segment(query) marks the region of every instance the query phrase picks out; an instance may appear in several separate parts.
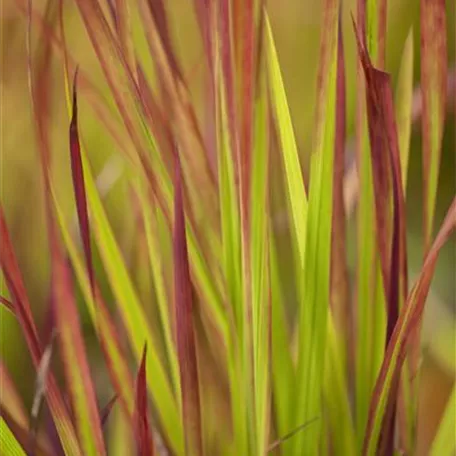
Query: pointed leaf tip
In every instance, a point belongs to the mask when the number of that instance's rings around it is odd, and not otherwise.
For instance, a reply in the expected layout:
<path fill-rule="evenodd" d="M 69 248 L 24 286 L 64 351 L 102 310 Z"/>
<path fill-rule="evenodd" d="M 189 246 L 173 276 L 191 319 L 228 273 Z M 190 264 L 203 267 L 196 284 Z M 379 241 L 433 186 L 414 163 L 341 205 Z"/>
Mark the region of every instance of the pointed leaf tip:
<path fill-rule="evenodd" d="M 154 456 L 154 451 L 153 438 L 152 436 L 150 422 L 148 415 L 148 406 L 146 370 L 147 347 L 147 343 L 145 343 L 136 382 L 136 400 L 134 416 L 134 426 L 139 456 Z"/>
<path fill-rule="evenodd" d="M 70 126 L 70 149 L 73 187 L 75 196 L 78 219 L 81 237 L 83 242 L 84 252 L 92 293 L 94 293 L 94 274 L 92 258 L 89 221 L 86 191 L 84 181 L 84 173 L 81 152 L 78 125 L 77 83 L 79 67 L 76 67 L 73 82 L 73 99 L 72 116 Z"/>
<path fill-rule="evenodd" d="M 175 184 L 174 207 L 173 253 L 174 257 L 174 305 L 176 318 L 177 348 L 180 370 L 183 421 L 185 433 L 186 451 L 190 454 L 202 454 L 200 401 L 195 337 L 193 323 L 193 311 L 192 288 L 187 247 L 183 195 L 183 182 L 179 153 L 176 148 L 175 155 Z"/>

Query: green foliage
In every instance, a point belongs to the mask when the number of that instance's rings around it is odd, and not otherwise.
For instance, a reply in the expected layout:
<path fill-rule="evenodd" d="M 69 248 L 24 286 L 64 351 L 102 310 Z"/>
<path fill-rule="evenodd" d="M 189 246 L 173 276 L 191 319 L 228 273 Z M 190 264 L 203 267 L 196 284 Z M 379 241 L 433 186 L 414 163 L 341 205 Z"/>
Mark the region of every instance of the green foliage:
<path fill-rule="evenodd" d="M 425 161 L 431 167 L 425 174 L 425 259 L 416 283 L 408 290 L 405 199 L 412 120 L 413 34 L 408 34 L 394 103 L 390 76 L 385 71 L 386 1 L 359 1 L 354 30 L 358 49 L 356 155 L 358 182 L 356 284 L 351 298 L 345 244 L 345 224 L 349 216 L 343 206 L 343 171 L 346 130 L 345 71 L 342 1 L 323 0 L 313 148 L 309 167 L 299 150 L 272 24 L 264 1 L 194 1 L 196 25 L 203 47 L 205 93 L 200 101 L 191 90 L 190 79 L 171 39 L 172 17 L 164 1 L 120 0 L 105 8 L 96 0 L 76 0 L 84 34 L 88 37 L 105 80 L 106 101 L 87 68 L 74 66 L 75 52 L 66 41 L 62 1 L 57 35 L 53 11 L 43 18 L 30 6 L 23 11 L 28 22 L 28 70 L 31 103 L 42 174 L 51 272 L 49 312 L 65 376 L 62 385 L 55 381 L 58 367 L 50 363 L 53 340 L 40 339 L 3 208 L 0 212 L 0 264 L 9 294 L 0 301 L 16 318 L 22 330 L 38 376 L 34 403 L 48 405 L 65 455 L 122 454 L 134 444 L 141 455 L 162 454 L 162 447 L 175 455 L 323 455 L 390 454 L 399 449 L 411 455 L 416 443 L 416 401 L 409 395 L 416 390 L 421 320 L 439 252 L 456 226 L 456 199 L 435 238 L 431 243 L 446 92 L 440 87 L 447 77 L 445 37 L 431 33 L 436 22 L 445 17 L 443 0 L 424 8 L 421 68 L 424 80 L 423 124 Z M 19 396 L 2 361 L 0 373 L 8 400 L 0 399 L 0 444 L 10 455 L 23 455 L 33 444 L 37 454 L 56 455 L 55 443 L 33 409 L 28 425 Z M 123 184 L 122 217 L 132 225 L 132 249 L 144 260 L 135 270 L 127 246 L 110 216 L 94 158 L 95 148 L 84 126 L 86 115 L 97 118 L 96 133 L 114 144 L 112 154 L 122 166 L 113 185 Z M 69 130 L 64 132 L 74 197 L 70 211 L 52 170 L 52 157 L 62 152 L 53 146 L 47 108 L 51 95 L 52 74 L 45 58 L 55 54 L 66 93 L 59 94 Z M 454 390 L 432 448 L 433 454 L 451 454 L 449 436 L 454 428 Z M 80 310 L 85 308 L 104 363 L 92 365 Z M 104 409 L 99 404 L 96 377 L 101 374 L 115 396 Z M 280 208 L 286 222 L 286 243 L 277 231 L 277 194 L 285 196 Z M 37 45 L 43 57 L 34 65 L 31 27 L 44 24 Z M 68 394 L 73 413 L 69 413 L 63 399 Z M 439 54 L 435 69 L 429 49 Z M 71 73 L 77 73 L 70 100 Z M 114 406 L 113 424 L 105 425 Z M 341 272 L 342 283 L 334 278 L 335 271 Z M 291 254 L 281 247 L 289 241 Z"/>

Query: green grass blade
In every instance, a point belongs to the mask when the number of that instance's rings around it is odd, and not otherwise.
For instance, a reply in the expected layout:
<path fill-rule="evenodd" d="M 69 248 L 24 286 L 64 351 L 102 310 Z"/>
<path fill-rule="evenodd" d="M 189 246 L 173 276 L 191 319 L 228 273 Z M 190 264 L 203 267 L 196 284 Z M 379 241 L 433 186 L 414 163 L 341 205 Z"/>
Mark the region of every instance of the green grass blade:
<path fill-rule="evenodd" d="M 295 415 L 295 427 L 309 421 L 322 414 L 322 391 L 327 333 L 327 318 L 329 310 L 329 303 L 331 247 L 332 211 L 333 200 L 332 191 L 335 136 L 338 29 L 339 2 L 335 0 L 328 0 L 324 2 L 323 34 L 321 40 L 321 51 L 318 78 L 315 150 L 312 157 L 308 212 L 307 217 L 307 234 L 304 271 L 304 300 L 300 302 L 299 315 L 299 339 L 297 375 L 297 394 L 298 402 Z M 316 454 L 318 450 L 323 420 L 321 419 L 304 432 L 299 434 L 294 439 L 294 454 Z"/>
<path fill-rule="evenodd" d="M 267 97 L 265 93 L 265 81 L 261 80 L 260 91 L 255 106 L 255 124 L 252 163 L 250 212 L 251 216 L 250 223 L 251 292 L 253 337 L 253 359 L 254 367 L 253 371 L 255 400 L 255 426 L 256 454 L 264 454 L 268 445 L 269 430 L 270 352 L 270 319 L 271 299 L 269 291 L 268 224 L 268 185 L 269 150 Z"/>
<path fill-rule="evenodd" d="M 0 417 L 0 447 L 3 453 L 3 454 L 11 456 L 26 456 L 26 453 L 19 443 L 3 418 L 4 417 Z"/>
<path fill-rule="evenodd" d="M 153 378 L 149 377 L 148 385 L 164 429 L 178 454 L 182 452 L 182 428 L 179 418 L 176 400 L 174 396 L 161 360 L 155 348 L 154 339 L 147 322 L 145 314 L 133 285 L 100 199 L 84 151 L 82 151 L 83 162 L 85 173 L 88 202 L 93 221 L 92 226 L 103 263 L 120 312 L 124 321 L 131 345 L 136 357 L 140 359 L 144 343 L 147 342 L 149 353 L 147 360 L 147 370 L 154 373 Z"/>
<path fill-rule="evenodd" d="M 163 274 L 163 263 L 160 252 L 160 248 L 159 224 L 164 222 L 159 206 L 154 207 L 152 201 L 146 197 L 146 190 L 141 188 L 139 184 L 137 188 L 137 193 L 139 197 L 146 236 L 148 252 L 148 258 L 153 278 L 154 288 L 160 316 L 160 322 L 164 337 L 164 341 L 171 373 L 174 389 L 177 395 L 179 388 L 179 368 L 176 350 L 173 337 L 172 328 L 172 320 L 168 306 L 168 301 Z"/>
<path fill-rule="evenodd" d="M 452 456 L 456 451 L 456 441 L 455 437 L 456 427 L 456 385 L 454 385 L 449 399 L 447 403 L 446 408 L 438 426 L 437 432 L 431 447 L 430 456 Z"/>
<path fill-rule="evenodd" d="M 134 399 L 133 382 L 125 356 L 120 346 L 120 338 L 110 317 L 105 304 L 102 300 L 98 289 L 94 296 L 83 258 L 81 256 L 75 242 L 70 233 L 70 231 L 54 189 L 52 189 L 52 193 L 55 210 L 63 241 L 84 298 L 84 303 L 86 306 L 90 317 L 106 356 L 108 368 L 114 385 L 121 401 L 129 415 L 131 416 L 133 412 Z"/>
<path fill-rule="evenodd" d="M 282 152 L 286 179 L 288 199 L 293 229 L 292 234 L 298 254 L 297 263 L 301 268 L 304 263 L 304 257 L 306 233 L 307 201 L 307 197 L 300 165 L 299 156 L 285 90 L 282 78 L 278 57 L 273 38 L 271 26 L 267 15 L 265 15 L 266 35 L 266 49 L 269 84 L 273 109 L 273 113 L 278 126 L 278 130 Z"/>
<path fill-rule="evenodd" d="M 277 432 L 278 436 L 283 436 L 288 434 L 293 428 L 292 413 L 296 388 L 295 384 L 296 380 L 292 356 L 290 348 L 290 335 L 288 332 L 283 295 L 279 273 L 279 266 L 276 248 L 272 234 L 270 234 L 269 245 L 271 300 L 271 345 L 272 367 L 272 377 L 274 420 L 277 427 Z M 282 442 L 282 447 L 285 454 L 291 447 L 291 441 Z"/>
<path fill-rule="evenodd" d="M 328 320 L 328 325 L 326 363 L 323 391 L 330 429 L 331 440 L 333 443 L 333 454 L 343 456 L 356 454 L 356 439 L 349 398 L 349 392 L 343 362 L 344 358 L 344 354 L 341 348 L 345 346 L 340 341 L 340 336 L 338 336 L 333 319 L 330 313 Z"/>
<path fill-rule="evenodd" d="M 226 83 L 225 78 L 229 76 L 220 74 L 220 68 L 216 67 L 216 84 L 217 88 L 216 107 L 216 123 L 219 153 L 218 158 L 219 188 L 219 199 L 221 223 L 223 258 L 223 274 L 226 282 L 228 303 L 234 316 L 234 330 L 230 338 L 229 350 L 230 362 L 230 385 L 233 407 L 233 429 L 236 448 L 243 453 L 248 454 L 248 410 L 246 386 L 247 382 L 243 380 L 246 374 L 242 366 L 245 328 L 245 306 L 242 271 L 242 247 L 241 222 L 238 190 L 235 179 L 235 157 L 231 145 L 234 144 L 230 135 L 230 129 L 228 113 Z"/>

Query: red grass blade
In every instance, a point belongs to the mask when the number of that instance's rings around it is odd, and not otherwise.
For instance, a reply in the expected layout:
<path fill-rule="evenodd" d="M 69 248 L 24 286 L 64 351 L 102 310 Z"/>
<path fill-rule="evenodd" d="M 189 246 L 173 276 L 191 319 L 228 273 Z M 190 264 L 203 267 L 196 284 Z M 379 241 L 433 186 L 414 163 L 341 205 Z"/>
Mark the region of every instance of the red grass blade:
<path fill-rule="evenodd" d="M 176 321 L 177 348 L 180 370 L 183 421 L 185 433 L 186 449 L 187 454 L 202 455 L 201 418 L 196 348 L 193 320 L 193 309 L 192 288 L 186 238 L 185 219 L 183 200 L 183 186 L 179 155 L 176 149 L 175 154 L 174 224 L 173 233 L 174 281 L 174 302 Z"/>
<path fill-rule="evenodd" d="M 350 326 L 349 290 L 348 283 L 348 273 L 346 261 L 346 217 L 344 203 L 344 177 L 345 159 L 344 155 L 346 138 L 346 92 L 344 50 L 340 12 L 339 15 L 339 32 L 338 47 L 336 108 L 335 143 L 333 178 L 333 200 L 331 248 L 331 304 L 339 330 L 343 336 L 347 349 L 350 345 L 349 339 L 352 332 Z"/>
<path fill-rule="evenodd" d="M 3 304 L 4 307 L 13 314 L 15 314 L 15 307 L 13 303 L 9 300 L 6 298 L 2 296 L 0 296 L 0 303 Z"/>
<path fill-rule="evenodd" d="M 386 345 L 388 345 L 398 318 L 400 302 L 405 302 L 407 290 L 406 238 L 405 221 L 405 202 L 403 192 L 400 164 L 399 148 L 390 78 L 388 74 L 374 68 L 358 34 L 357 33 L 358 49 L 366 80 L 366 91 L 368 122 L 371 150 L 377 225 L 377 240 L 386 299 L 387 299 L 387 320 Z M 385 418 L 380 445 L 383 454 L 392 454 L 394 443 L 394 430 L 397 389 L 397 383 L 391 391 L 391 398 Z"/>
<path fill-rule="evenodd" d="M 139 456 L 154 456 L 154 448 L 153 439 L 151 431 L 151 427 L 148 415 L 148 409 L 147 405 L 148 399 L 147 394 L 146 367 L 147 345 L 145 345 L 137 377 L 136 386 L 136 400 L 134 416 L 134 425 Z"/>
<path fill-rule="evenodd" d="M 435 240 L 426 257 L 419 277 L 408 297 L 406 303 L 403 307 L 389 343 L 381 369 L 374 390 L 370 406 L 368 422 L 363 447 L 363 455 L 371 455 L 375 454 L 382 421 L 391 397 L 390 393 L 398 381 L 401 367 L 405 358 L 408 344 L 413 333 L 421 322 L 426 301 L 440 250 L 456 229 L 456 196 L 449 209 L 446 217 Z"/>
<path fill-rule="evenodd" d="M 421 0 L 420 4 L 421 56 L 421 75 L 423 108 L 422 119 L 423 154 L 423 172 L 424 194 L 423 208 L 425 253 L 427 252 L 431 244 L 438 180 L 443 132 L 445 119 L 445 106 L 446 102 L 448 62 L 447 49 L 446 13 L 445 0 Z"/>
<path fill-rule="evenodd" d="M 43 353 L 31 312 L 30 305 L 20 271 L 7 228 L 5 216 L 2 208 L 0 205 L 0 264 L 14 305 L 16 309 L 16 314 L 33 361 L 35 368 L 38 369 Z M 75 432 L 61 395 L 54 377 L 50 374 L 47 380 L 47 392 L 46 397 L 61 438 L 63 447 L 72 454 L 79 455 L 80 451 Z"/>
<path fill-rule="evenodd" d="M 108 419 L 115 404 L 117 403 L 118 396 L 116 393 L 110 400 L 103 408 L 100 413 L 101 425 L 103 427 L 104 427 Z"/>
<path fill-rule="evenodd" d="M 87 205 L 87 200 L 84 182 L 84 177 L 79 140 L 78 123 L 77 86 L 76 88 L 77 81 L 78 69 L 76 69 L 73 85 L 73 107 L 72 116 L 69 133 L 70 151 L 71 164 L 73 185 L 76 203 L 80 232 L 82 238 L 89 279 L 93 294 L 94 292 L 94 273 L 92 261 L 89 221 Z"/>
<path fill-rule="evenodd" d="M 385 290 L 389 305 L 388 316 L 387 343 L 388 342 L 397 319 L 399 299 L 399 278 L 402 286 L 401 294 L 404 301 L 407 293 L 406 237 L 405 222 L 405 201 L 401 181 L 400 158 L 391 84 L 389 75 L 377 69 L 372 64 L 357 32 L 358 49 L 366 78 L 366 93 L 369 131 L 372 153 L 372 160 L 377 217 L 377 235 L 379 239 L 379 246 Z M 393 208 L 392 222 L 388 219 L 391 204 Z M 389 231 L 388 235 L 384 234 Z"/>
<path fill-rule="evenodd" d="M 66 379 L 70 392 L 70 397 L 75 415 L 78 432 L 81 444 L 86 455 L 102 455 L 106 454 L 94 387 L 91 379 L 91 375 L 80 327 L 79 318 L 72 288 L 71 271 L 58 247 L 52 254 L 54 306 L 56 326 L 59 332 L 59 339 Z"/>

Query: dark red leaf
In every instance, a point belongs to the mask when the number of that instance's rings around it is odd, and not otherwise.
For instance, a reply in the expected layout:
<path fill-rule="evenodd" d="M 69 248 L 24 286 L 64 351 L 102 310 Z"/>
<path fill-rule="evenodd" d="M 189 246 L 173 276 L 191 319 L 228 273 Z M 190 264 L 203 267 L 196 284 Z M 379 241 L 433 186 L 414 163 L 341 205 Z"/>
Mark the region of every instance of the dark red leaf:
<path fill-rule="evenodd" d="M 15 314 L 15 310 L 14 305 L 11 301 L 6 298 L 2 296 L 0 296 L 0 303 L 4 305 L 6 309 L 8 309 L 11 313 Z"/>
<path fill-rule="evenodd" d="M 105 424 L 110 415 L 113 408 L 116 403 L 118 398 L 118 394 L 115 394 L 103 408 L 100 412 L 101 425 L 103 428 Z"/>
<path fill-rule="evenodd" d="M 73 84 L 73 104 L 72 117 L 70 125 L 69 134 L 70 152 L 73 186 L 76 203 L 80 232 L 82 238 L 89 279 L 92 291 L 94 294 L 94 273 L 92 259 L 89 220 L 87 205 L 87 200 L 84 182 L 84 175 L 81 154 L 78 126 L 77 82 L 78 69 L 76 69 Z"/>
<path fill-rule="evenodd" d="M 180 372 L 183 420 L 187 453 L 198 455 L 202 454 L 201 425 L 201 418 L 196 348 L 193 321 L 193 309 L 192 288 L 188 256 L 183 199 L 183 186 L 180 161 L 177 149 L 175 155 L 174 219 L 173 240 L 174 272 L 174 303 L 176 319 L 177 345 Z"/>
<path fill-rule="evenodd" d="M 366 92 L 368 123 L 371 150 L 376 219 L 376 229 L 378 249 L 387 305 L 387 320 L 386 345 L 388 345 L 398 318 L 400 301 L 405 302 L 407 291 L 406 237 L 405 218 L 405 202 L 402 188 L 399 149 L 390 76 L 374 67 L 371 63 L 368 53 L 362 44 L 362 39 L 357 32 L 358 51 L 364 71 L 366 82 Z M 397 391 L 392 389 L 383 429 L 381 442 L 383 454 L 392 454 L 394 438 L 395 408 Z M 397 388 L 398 382 L 393 384 Z"/>
<path fill-rule="evenodd" d="M 436 238 L 426 257 L 421 271 L 417 281 L 409 294 L 406 302 L 402 309 L 387 348 L 384 360 L 372 396 L 362 454 L 366 455 L 372 438 L 374 423 L 378 416 L 381 396 L 387 393 L 391 399 L 390 392 L 395 389 L 406 354 L 410 339 L 416 329 L 421 322 L 426 301 L 440 250 L 456 229 L 456 196 L 452 202 L 444 221 Z M 392 374 L 391 387 L 386 386 L 387 374 Z M 393 356 L 397 351 L 397 357 Z"/>
<path fill-rule="evenodd" d="M 154 456 L 154 446 L 150 423 L 148 415 L 148 403 L 146 379 L 146 366 L 147 344 L 145 344 L 141 361 L 137 376 L 136 385 L 136 400 L 134 418 L 134 426 L 139 456 Z"/>

